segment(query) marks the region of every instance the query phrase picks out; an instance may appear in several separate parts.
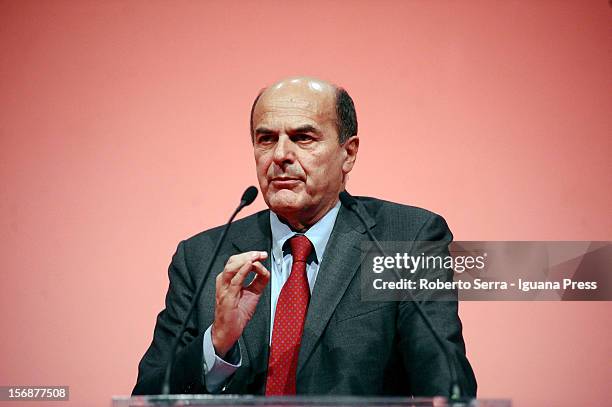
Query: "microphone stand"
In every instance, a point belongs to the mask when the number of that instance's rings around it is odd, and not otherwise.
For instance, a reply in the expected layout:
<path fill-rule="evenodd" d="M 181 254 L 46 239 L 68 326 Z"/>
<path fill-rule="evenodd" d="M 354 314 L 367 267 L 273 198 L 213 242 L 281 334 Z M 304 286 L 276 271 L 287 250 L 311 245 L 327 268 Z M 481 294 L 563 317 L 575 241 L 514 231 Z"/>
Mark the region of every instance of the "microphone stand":
<path fill-rule="evenodd" d="M 161 395 L 168 395 L 170 392 L 170 381 L 177 348 L 180 342 L 182 336 L 186 329 L 188 322 L 192 315 L 196 305 L 205 285 L 208 280 L 214 261 L 217 257 L 221 246 L 226 236 L 232 222 L 236 215 L 245 207 L 251 204 L 256 198 L 258 191 L 256 187 L 250 186 L 244 193 L 239 205 L 232 214 L 225 226 L 221 235 L 217 242 L 207 269 L 193 297 L 188 311 L 179 330 L 177 335 L 174 339 L 168 359 L 165 370 L 164 378 L 162 384 Z"/>

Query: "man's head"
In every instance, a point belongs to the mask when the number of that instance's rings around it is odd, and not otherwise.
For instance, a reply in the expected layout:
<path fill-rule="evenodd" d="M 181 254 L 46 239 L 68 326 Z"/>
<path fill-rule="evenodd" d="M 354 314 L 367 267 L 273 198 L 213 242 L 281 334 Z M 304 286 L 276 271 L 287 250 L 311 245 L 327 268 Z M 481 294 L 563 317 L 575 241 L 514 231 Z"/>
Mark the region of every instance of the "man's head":
<path fill-rule="evenodd" d="M 347 175 L 353 168 L 359 145 L 356 116 L 352 100 L 346 91 L 327 82 L 311 78 L 290 78 L 279 82 L 265 89 L 254 102 L 251 117 L 251 129 L 258 180 L 265 200 L 270 209 L 297 229 L 306 229 L 319 220 L 338 201 L 338 193 L 344 189 Z"/>

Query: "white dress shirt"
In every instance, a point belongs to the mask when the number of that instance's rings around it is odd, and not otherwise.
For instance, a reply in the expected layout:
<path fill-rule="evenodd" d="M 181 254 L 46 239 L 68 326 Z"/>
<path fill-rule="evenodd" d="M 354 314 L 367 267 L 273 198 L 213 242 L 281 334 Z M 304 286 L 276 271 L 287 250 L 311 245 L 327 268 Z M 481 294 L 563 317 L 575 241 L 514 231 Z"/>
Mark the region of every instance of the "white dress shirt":
<path fill-rule="evenodd" d="M 272 235 L 271 270 L 271 283 L 270 331 L 269 344 L 271 344 L 276 307 L 280 293 L 291 272 L 292 258 L 290 251 L 282 248 L 290 238 L 297 234 L 289 226 L 282 222 L 274 212 L 270 211 L 270 223 Z M 224 385 L 237 368 L 241 367 L 241 356 L 239 347 L 237 343 L 228 354 L 225 360 L 216 355 L 212 342 L 211 325 L 205 332 L 203 340 L 204 369 L 203 370 L 206 387 L 210 393 L 218 393 L 224 390 Z M 308 261 L 306 271 L 311 294 L 313 291 L 319 268 L 340 207 L 340 201 L 321 219 L 303 234 L 313 243 L 315 255 Z"/>

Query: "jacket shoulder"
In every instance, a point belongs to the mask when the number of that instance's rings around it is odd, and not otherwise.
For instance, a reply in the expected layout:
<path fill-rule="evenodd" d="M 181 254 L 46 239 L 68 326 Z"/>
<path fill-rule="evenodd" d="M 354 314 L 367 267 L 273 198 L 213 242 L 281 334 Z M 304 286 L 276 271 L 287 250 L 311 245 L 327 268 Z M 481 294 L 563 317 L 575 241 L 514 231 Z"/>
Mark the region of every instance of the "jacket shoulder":
<path fill-rule="evenodd" d="M 190 263 L 198 263 L 205 253 L 209 253 L 213 250 L 215 245 L 222 233 L 225 225 L 220 225 L 200 232 L 182 241 L 179 245 L 183 245 L 186 257 L 190 260 Z M 234 240 L 237 236 L 241 236 L 246 231 L 261 227 L 262 222 L 268 221 L 269 217 L 269 210 L 266 209 L 233 222 L 226 237 L 225 244 Z"/>
<path fill-rule="evenodd" d="M 427 220 L 431 218 L 441 217 L 439 214 L 423 208 L 384 200 L 376 198 L 364 196 L 354 196 L 361 203 L 371 216 L 375 217 L 382 216 L 409 216 L 414 218 Z"/>
<path fill-rule="evenodd" d="M 389 240 L 413 240 L 419 238 L 423 240 L 437 240 L 438 236 L 452 235 L 444 218 L 438 214 L 429 210 L 415 206 L 407 205 L 365 196 L 355 196 L 359 203 L 375 221 L 381 238 Z"/>

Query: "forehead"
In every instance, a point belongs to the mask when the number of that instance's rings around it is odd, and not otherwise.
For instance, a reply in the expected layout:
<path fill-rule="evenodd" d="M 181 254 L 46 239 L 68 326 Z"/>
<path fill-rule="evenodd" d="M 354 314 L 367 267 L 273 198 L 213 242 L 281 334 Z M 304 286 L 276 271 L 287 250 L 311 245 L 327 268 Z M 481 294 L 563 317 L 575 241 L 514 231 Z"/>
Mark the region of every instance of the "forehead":
<path fill-rule="evenodd" d="M 328 89 L 316 89 L 300 87 L 281 87 L 280 89 L 276 88 L 268 89 L 263 93 L 258 101 L 254 111 L 253 119 L 255 127 L 262 125 L 271 126 L 282 126 L 303 123 L 323 125 L 328 122 L 335 119 L 335 94 Z"/>

